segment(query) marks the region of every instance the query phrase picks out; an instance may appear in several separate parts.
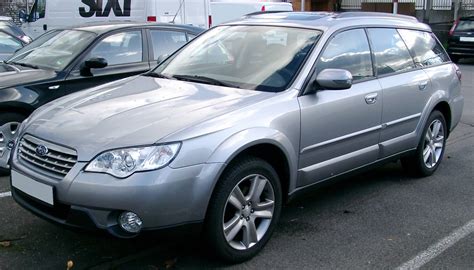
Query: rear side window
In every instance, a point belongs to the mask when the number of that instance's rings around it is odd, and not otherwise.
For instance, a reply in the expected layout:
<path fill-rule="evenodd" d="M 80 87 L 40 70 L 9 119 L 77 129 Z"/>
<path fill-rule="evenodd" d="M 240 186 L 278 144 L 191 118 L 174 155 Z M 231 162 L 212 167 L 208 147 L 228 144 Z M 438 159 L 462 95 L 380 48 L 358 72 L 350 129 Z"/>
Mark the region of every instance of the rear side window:
<path fill-rule="evenodd" d="M 330 40 L 317 64 L 317 73 L 325 69 L 344 69 L 350 71 L 355 81 L 372 77 L 373 77 L 373 71 L 369 44 L 364 29 L 356 29 L 354 30 L 350 30 L 337 34 L 334 38 Z"/>
<path fill-rule="evenodd" d="M 156 60 L 161 56 L 169 55 L 187 43 L 186 33 L 177 31 L 152 30 L 150 32 L 152 38 L 152 42 L 154 55 L 154 60 Z"/>
<path fill-rule="evenodd" d="M 399 32 L 406 44 L 409 50 L 414 58 L 415 64 L 422 67 L 444 63 L 449 61 L 449 57 L 447 56 L 445 51 L 434 36 L 430 33 L 420 31 L 400 29 Z"/>
<path fill-rule="evenodd" d="M 405 71 L 415 68 L 413 60 L 403 40 L 395 29 L 383 28 L 370 28 L 368 31 L 372 46 L 372 49 L 375 56 L 375 64 L 378 75 L 381 75 Z"/>

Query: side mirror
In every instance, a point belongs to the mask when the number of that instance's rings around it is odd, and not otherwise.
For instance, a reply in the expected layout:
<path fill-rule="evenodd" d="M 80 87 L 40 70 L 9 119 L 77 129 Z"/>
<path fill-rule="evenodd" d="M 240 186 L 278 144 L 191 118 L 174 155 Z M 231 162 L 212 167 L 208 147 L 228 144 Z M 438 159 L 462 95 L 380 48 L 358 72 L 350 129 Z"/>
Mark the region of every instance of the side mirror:
<path fill-rule="evenodd" d="M 333 90 L 343 90 L 351 88 L 353 79 L 352 75 L 349 71 L 342 69 L 325 69 L 317 75 L 316 81 L 318 85 L 324 89 Z"/>
<path fill-rule="evenodd" d="M 160 55 L 157 60 L 157 64 L 159 65 L 160 64 L 167 58 L 168 58 L 169 54 L 162 54 L 164 55 Z"/>
<path fill-rule="evenodd" d="M 107 60 L 103 58 L 98 57 L 96 58 L 91 58 L 85 61 L 81 66 L 80 72 L 82 76 L 93 76 L 92 72 L 91 74 L 91 69 L 104 68 L 108 65 Z"/>

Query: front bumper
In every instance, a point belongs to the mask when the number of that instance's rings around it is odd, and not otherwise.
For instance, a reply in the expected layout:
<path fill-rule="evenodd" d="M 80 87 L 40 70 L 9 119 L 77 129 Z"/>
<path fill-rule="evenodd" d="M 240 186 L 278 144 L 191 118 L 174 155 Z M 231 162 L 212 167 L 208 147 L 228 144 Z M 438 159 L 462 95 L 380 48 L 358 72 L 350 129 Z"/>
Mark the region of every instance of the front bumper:
<path fill-rule="evenodd" d="M 131 211 L 139 215 L 143 222 L 142 230 L 152 230 L 171 227 L 191 223 L 198 223 L 204 220 L 208 204 L 215 182 L 224 164 L 220 163 L 203 164 L 179 168 L 166 167 L 156 171 L 136 173 L 125 179 L 120 180 L 107 174 L 83 172 L 86 162 L 78 162 L 62 180 L 53 179 L 41 173 L 41 171 L 31 167 L 19 160 L 17 154 L 13 154 L 11 163 L 11 169 L 36 181 L 53 187 L 54 201 L 54 206 L 47 205 L 13 187 L 12 194 L 17 203 L 40 217 L 66 226 L 89 229 L 104 229 L 117 236 L 122 237 L 131 236 L 120 229 L 116 220 L 122 211 Z"/>

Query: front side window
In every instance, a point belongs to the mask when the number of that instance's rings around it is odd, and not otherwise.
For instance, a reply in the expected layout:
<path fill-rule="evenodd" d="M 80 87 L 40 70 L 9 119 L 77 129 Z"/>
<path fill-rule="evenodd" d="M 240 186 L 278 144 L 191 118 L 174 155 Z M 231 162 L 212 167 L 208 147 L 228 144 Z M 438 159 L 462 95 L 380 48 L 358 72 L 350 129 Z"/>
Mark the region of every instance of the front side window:
<path fill-rule="evenodd" d="M 12 36 L 6 33 L 0 31 L 0 53 L 12 53 L 22 47 L 22 44 Z"/>
<path fill-rule="evenodd" d="M 432 34 L 426 32 L 411 30 L 400 29 L 398 30 L 400 34 L 414 58 L 415 63 L 419 66 L 425 67 L 427 66 L 439 64 L 449 61 L 449 58 L 441 45 Z"/>
<path fill-rule="evenodd" d="M 86 59 L 98 57 L 106 59 L 109 66 L 142 62 L 143 60 L 142 38 L 141 31 L 132 31 L 128 32 L 124 32 L 111 35 L 101 40 L 92 50 L 86 58 Z"/>
<path fill-rule="evenodd" d="M 169 55 L 187 43 L 187 38 L 185 32 L 158 30 L 150 30 L 152 41 L 154 56 L 154 60 L 157 60 L 161 56 Z"/>
<path fill-rule="evenodd" d="M 46 34 L 37 42 L 35 41 L 25 47 L 14 55 L 9 61 L 21 64 L 26 64 L 51 69 L 59 71 L 64 69 L 76 57 L 96 38 L 96 34 L 91 32 L 74 30 L 65 30 L 58 32 L 53 32 Z"/>
<path fill-rule="evenodd" d="M 378 75 L 381 75 L 405 71 L 415 68 L 413 60 L 403 40 L 395 29 L 387 28 L 374 28 L 372 29 L 368 29 L 369 39 L 371 40 L 372 48 L 375 58 L 375 64 Z"/>
<path fill-rule="evenodd" d="M 364 29 L 355 29 L 353 30 L 349 30 L 338 34 L 330 40 L 323 53 L 316 65 L 317 73 L 325 69 L 344 69 L 350 71 L 354 80 L 359 80 L 369 78 L 374 76 L 373 72 L 371 56 L 369 44 Z"/>
<path fill-rule="evenodd" d="M 159 66 L 154 72 L 180 79 L 197 81 L 252 90 L 276 92 L 285 90 L 293 80 L 302 64 L 321 35 L 320 31 L 309 29 L 269 26 L 245 26 L 220 26 L 212 29 L 195 39 L 179 52 Z"/>

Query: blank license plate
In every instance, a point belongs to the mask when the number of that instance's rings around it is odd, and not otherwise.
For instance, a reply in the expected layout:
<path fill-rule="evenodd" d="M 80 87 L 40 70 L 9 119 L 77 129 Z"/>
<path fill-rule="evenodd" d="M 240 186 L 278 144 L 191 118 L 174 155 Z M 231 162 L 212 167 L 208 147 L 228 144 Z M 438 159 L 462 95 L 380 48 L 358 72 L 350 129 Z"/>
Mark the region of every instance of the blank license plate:
<path fill-rule="evenodd" d="M 460 41 L 465 42 L 474 42 L 474 37 L 460 37 Z"/>
<path fill-rule="evenodd" d="M 12 170 L 11 175 L 12 186 L 29 195 L 50 205 L 54 205 L 53 192 L 53 187 L 36 181 L 15 171 Z"/>

